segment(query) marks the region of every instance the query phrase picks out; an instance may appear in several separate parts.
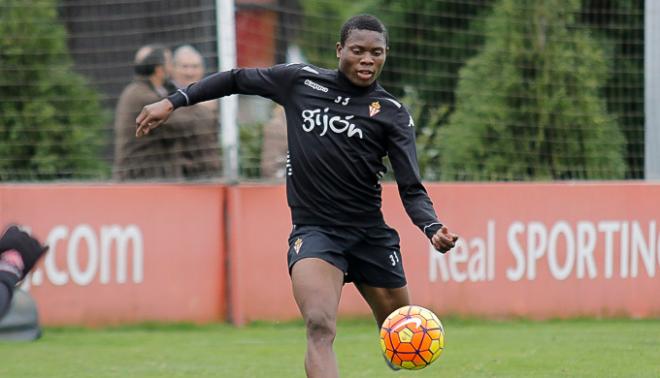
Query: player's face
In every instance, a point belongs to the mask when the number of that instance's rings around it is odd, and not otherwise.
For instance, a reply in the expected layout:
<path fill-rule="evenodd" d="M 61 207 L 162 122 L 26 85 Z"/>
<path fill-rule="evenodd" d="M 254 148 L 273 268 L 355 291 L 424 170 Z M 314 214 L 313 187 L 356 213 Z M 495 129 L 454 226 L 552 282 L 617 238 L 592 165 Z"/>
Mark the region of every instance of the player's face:
<path fill-rule="evenodd" d="M 385 38 L 383 34 L 375 31 L 353 29 L 349 34 L 343 46 L 337 42 L 336 53 L 339 63 L 339 70 L 346 75 L 353 84 L 364 87 L 371 85 L 378 77 L 382 69 L 386 59 L 387 48 Z"/>

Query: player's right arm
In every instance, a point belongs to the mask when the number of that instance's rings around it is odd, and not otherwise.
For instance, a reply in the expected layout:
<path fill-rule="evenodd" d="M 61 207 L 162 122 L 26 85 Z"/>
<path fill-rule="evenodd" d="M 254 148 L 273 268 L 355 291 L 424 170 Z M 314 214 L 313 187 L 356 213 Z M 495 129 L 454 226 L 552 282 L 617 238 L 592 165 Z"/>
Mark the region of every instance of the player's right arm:
<path fill-rule="evenodd" d="M 156 128 L 166 121 L 174 110 L 172 102 L 166 98 L 155 103 L 144 106 L 136 119 L 136 137 L 141 137 L 148 134 L 151 130 Z"/>
<path fill-rule="evenodd" d="M 209 76 L 198 82 L 192 84 L 184 89 L 180 89 L 169 97 L 153 104 L 145 106 L 136 119 L 136 136 L 138 137 L 148 134 L 150 130 L 162 125 L 176 108 L 235 94 L 257 95 L 268 98 L 283 105 L 286 103 L 288 92 L 301 66 L 293 63 L 293 65 L 278 65 L 267 68 L 258 68 L 236 69 L 217 73 Z"/>

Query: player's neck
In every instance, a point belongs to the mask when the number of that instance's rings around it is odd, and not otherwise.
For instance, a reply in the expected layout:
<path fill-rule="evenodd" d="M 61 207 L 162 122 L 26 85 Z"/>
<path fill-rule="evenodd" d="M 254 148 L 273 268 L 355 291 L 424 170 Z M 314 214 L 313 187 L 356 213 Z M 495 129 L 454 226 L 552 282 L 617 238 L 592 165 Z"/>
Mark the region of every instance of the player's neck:
<path fill-rule="evenodd" d="M 337 77 L 339 85 L 344 88 L 354 93 L 359 94 L 365 94 L 372 91 L 376 88 L 377 84 L 376 80 L 368 86 L 365 87 L 356 85 L 350 81 L 350 80 L 344 73 L 337 69 Z"/>

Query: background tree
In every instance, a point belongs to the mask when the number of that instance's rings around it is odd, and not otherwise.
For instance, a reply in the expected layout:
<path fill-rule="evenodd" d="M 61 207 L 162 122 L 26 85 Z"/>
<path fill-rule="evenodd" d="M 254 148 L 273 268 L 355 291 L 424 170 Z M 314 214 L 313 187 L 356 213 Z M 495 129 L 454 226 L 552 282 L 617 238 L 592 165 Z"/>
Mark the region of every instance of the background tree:
<path fill-rule="evenodd" d="M 627 167 L 626 172 L 626 179 L 640 179 L 644 177 L 644 58 L 644 1 L 616 0 L 583 0 L 583 7 L 579 17 L 581 23 L 593 30 L 594 36 L 599 39 L 611 58 L 609 62 L 609 76 L 604 88 L 604 94 L 607 99 L 608 110 L 611 114 L 615 115 L 626 139 L 625 158 Z"/>
<path fill-rule="evenodd" d="M 367 12 L 371 13 L 376 7 L 378 0 L 355 1 L 351 0 L 319 1 L 315 0 L 301 0 L 301 6 L 303 13 L 302 28 L 303 32 L 298 33 L 298 42 L 310 63 L 325 68 L 337 68 L 337 59 L 335 55 L 335 44 L 340 40 L 339 32 L 342 25 L 347 19 L 354 15 Z"/>
<path fill-rule="evenodd" d="M 107 168 L 98 155 L 105 138 L 100 129 L 107 118 L 101 108 L 95 93 L 81 76 L 73 72 L 71 61 L 65 42 L 66 35 L 63 27 L 57 19 L 56 0 L 44 0 L 37 2 L 27 2 L 19 0 L 0 0 L 0 99 L 0 180 L 26 180 L 92 178 L 107 177 Z"/>
<path fill-rule="evenodd" d="M 443 179 L 476 180 L 529 180 L 622 178 L 625 170 L 623 158 L 623 137 L 614 118 L 607 113 L 606 102 L 600 95 L 608 76 L 605 52 L 584 28 L 578 28 L 575 16 L 581 5 L 579 0 L 502 0 L 495 5 L 492 15 L 486 19 L 486 39 L 483 51 L 470 60 L 460 73 L 455 111 L 451 116 L 449 124 L 439 132 Z"/>

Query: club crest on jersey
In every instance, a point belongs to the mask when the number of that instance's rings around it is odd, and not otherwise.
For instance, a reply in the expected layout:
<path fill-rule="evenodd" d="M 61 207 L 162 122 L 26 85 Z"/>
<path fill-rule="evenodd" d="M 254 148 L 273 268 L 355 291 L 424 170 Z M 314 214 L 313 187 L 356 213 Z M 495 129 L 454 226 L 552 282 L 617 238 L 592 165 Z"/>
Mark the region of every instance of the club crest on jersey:
<path fill-rule="evenodd" d="M 380 112 L 381 106 L 379 102 L 377 101 L 373 101 L 369 106 L 369 116 L 372 117 L 379 113 Z"/>
<path fill-rule="evenodd" d="M 294 243 L 294 251 L 298 254 L 302 246 L 303 242 L 302 238 L 298 237 Z"/>

